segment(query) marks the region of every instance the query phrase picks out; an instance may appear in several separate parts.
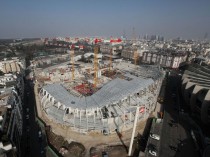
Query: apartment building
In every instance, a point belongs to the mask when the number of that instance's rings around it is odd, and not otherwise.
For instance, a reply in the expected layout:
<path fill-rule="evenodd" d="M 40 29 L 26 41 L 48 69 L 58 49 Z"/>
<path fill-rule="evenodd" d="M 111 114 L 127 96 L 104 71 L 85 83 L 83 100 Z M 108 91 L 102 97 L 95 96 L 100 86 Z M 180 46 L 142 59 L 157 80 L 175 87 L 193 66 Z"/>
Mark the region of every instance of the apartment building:
<path fill-rule="evenodd" d="M 25 63 L 24 59 L 14 58 L 10 60 L 8 60 L 0 61 L 0 70 L 5 73 L 12 73 L 19 72 L 17 73 L 21 72 L 21 69 L 25 69 Z"/>
<path fill-rule="evenodd" d="M 143 52 L 143 56 L 141 61 L 142 63 L 151 64 L 155 64 L 160 65 L 164 67 L 171 68 L 178 68 L 180 63 L 185 62 L 187 58 L 187 54 L 183 52 L 171 52 L 163 51 L 151 52 L 147 51 L 149 52 Z"/>

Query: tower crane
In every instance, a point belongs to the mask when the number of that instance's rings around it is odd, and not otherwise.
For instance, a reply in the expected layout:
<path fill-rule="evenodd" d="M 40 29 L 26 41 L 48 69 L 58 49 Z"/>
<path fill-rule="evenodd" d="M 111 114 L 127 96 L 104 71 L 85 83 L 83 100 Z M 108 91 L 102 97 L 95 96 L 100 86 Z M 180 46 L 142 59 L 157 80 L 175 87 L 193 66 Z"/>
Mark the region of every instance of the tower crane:
<path fill-rule="evenodd" d="M 99 47 L 96 45 L 94 48 L 94 88 L 98 87 L 97 86 L 98 80 L 98 53 Z"/>
<path fill-rule="evenodd" d="M 72 75 L 72 80 L 76 79 L 75 78 L 75 74 L 74 63 L 74 50 L 73 49 L 70 51 L 71 61 Z"/>
<path fill-rule="evenodd" d="M 110 52 L 109 65 L 109 72 L 111 72 L 112 64 L 112 50 L 111 48 Z"/>
<path fill-rule="evenodd" d="M 138 50 L 134 51 L 134 61 L 135 67 L 136 67 L 138 59 L 138 52 L 137 51 Z"/>

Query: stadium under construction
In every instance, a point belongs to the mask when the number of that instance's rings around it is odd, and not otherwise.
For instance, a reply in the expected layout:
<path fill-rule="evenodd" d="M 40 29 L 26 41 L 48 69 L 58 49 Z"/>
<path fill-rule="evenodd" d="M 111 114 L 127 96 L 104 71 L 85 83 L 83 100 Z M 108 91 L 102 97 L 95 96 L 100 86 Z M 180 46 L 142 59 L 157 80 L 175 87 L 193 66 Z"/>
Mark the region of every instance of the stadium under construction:
<path fill-rule="evenodd" d="M 91 132 L 97 132 L 105 135 L 114 133 L 116 129 L 120 131 L 125 131 L 133 127 L 137 106 L 139 109 L 138 122 L 147 119 L 150 113 L 154 111 L 164 75 L 164 73 L 158 66 L 152 65 L 146 65 L 140 66 L 121 59 L 112 60 L 112 58 L 106 60 L 102 60 L 97 53 L 98 49 L 94 49 L 94 58 L 93 63 L 85 63 L 81 61 L 76 61 L 72 50 L 70 53 L 71 59 L 70 64 L 68 63 L 50 67 L 44 69 L 38 74 L 37 78 L 42 79 L 43 84 L 40 89 L 39 94 L 41 106 L 47 117 L 57 123 L 70 127 L 73 131 L 87 134 Z"/>

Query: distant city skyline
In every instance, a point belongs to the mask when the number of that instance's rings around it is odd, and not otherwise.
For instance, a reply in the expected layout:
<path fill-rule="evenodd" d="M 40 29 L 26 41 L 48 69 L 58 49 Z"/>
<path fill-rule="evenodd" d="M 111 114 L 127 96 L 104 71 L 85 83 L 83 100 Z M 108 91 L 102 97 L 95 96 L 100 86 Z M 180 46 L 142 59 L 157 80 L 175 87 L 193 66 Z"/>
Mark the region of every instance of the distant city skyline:
<path fill-rule="evenodd" d="M 66 36 L 104 36 L 108 37 L 113 36 L 119 37 L 125 34 L 128 38 L 132 38 L 133 28 L 135 28 L 135 36 L 138 37 L 146 34 L 151 35 L 159 35 L 168 38 L 175 38 L 180 37 L 184 39 L 203 39 L 210 34 L 209 27 L 210 29 L 210 1 L 208 0 L 199 1 L 195 0 L 184 0 L 170 1 L 166 0 L 158 1 L 141 1 L 137 0 L 127 1 L 124 0 L 120 1 L 114 1 L 108 0 L 104 1 L 92 0 L 84 1 L 86 0 L 70 1 L 66 0 L 60 1 L 55 0 L 47 1 L 43 1 L 39 0 L 35 1 L 30 1 L 23 0 L 19 1 L 1 1 L 0 10 L 0 39 L 9 38 L 30 38 Z"/>

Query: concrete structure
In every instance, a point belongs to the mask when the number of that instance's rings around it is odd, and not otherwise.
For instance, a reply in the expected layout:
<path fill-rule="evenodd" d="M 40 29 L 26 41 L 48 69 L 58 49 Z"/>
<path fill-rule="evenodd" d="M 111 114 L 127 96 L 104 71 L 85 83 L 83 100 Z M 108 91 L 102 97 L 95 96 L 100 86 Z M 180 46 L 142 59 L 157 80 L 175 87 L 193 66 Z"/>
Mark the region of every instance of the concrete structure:
<path fill-rule="evenodd" d="M 201 66 L 197 64 L 192 64 L 194 65 L 190 65 L 184 73 L 182 79 L 182 94 L 186 103 L 191 106 L 192 113 L 200 119 L 201 119 L 202 122 L 206 124 L 210 124 L 210 77 L 210 67 L 205 66 Z"/>
<path fill-rule="evenodd" d="M 58 123 L 69 126 L 75 131 L 78 132 L 88 133 L 89 132 L 99 132 L 106 134 L 114 133 L 116 129 L 123 131 L 132 127 L 126 127 L 128 126 L 132 126 L 134 121 L 136 107 L 140 107 L 138 121 L 140 121 L 147 118 L 154 109 L 156 105 L 157 98 L 162 82 L 163 74 L 158 67 L 154 66 L 135 67 L 134 65 L 129 63 L 122 62 L 113 66 L 120 72 L 119 76 L 114 78 L 100 86 L 100 88 L 94 93 L 92 95 L 86 96 L 79 95 L 72 89 L 68 92 L 65 86 L 58 83 L 50 84 L 46 85 L 42 87 L 39 94 L 41 102 L 43 109 L 50 119 L 54 120 Z"/>

